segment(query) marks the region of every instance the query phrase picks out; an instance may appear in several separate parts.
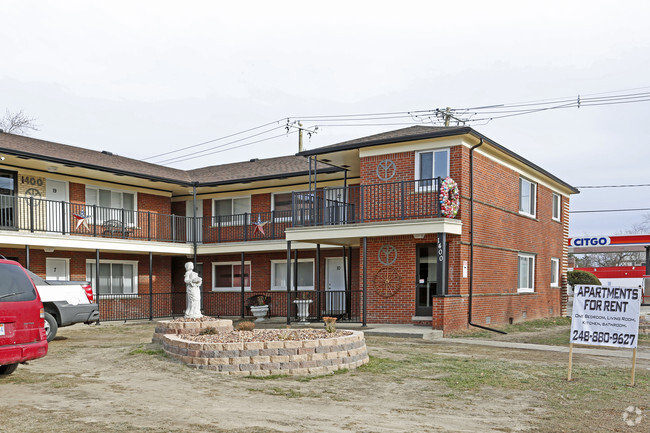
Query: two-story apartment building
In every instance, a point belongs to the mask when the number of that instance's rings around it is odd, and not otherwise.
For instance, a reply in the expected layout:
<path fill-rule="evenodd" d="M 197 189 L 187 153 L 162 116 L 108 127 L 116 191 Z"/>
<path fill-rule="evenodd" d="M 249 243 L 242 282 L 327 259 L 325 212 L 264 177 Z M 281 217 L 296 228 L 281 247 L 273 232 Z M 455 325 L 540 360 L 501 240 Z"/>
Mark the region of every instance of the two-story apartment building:
<path fill-rule="evenodd" d="M 311 299 L 309 314 L 312 319 L 333 315 L 345 320 L 373 323 L 413 323 L 427 325 L 450 332 L 468 327 L 468 319 L 480 326 L 561 314 L 565 282 L 569 196 L 578 190 L 468 127 L 441 128 L 418 126 L 332 145 L 290 156 L 207 167 L 184 171 L 110 154 L 9 134 L 0 134 L 0 253 L 14 258 L 46 278 L 91 280 L 98 295 L 102 320 L 163 317 L 182 313 L 185 307 L 184 262 L 192 259 L 203 276 L 203 314 L 233 316 L 245 314 L 253 295 L 266 294 L 272 316 L 295 317 L 294 299 Z M 459 184 L 459 213 L 444 217 L 440 207 L 440 181 L 449 176 Z"/>

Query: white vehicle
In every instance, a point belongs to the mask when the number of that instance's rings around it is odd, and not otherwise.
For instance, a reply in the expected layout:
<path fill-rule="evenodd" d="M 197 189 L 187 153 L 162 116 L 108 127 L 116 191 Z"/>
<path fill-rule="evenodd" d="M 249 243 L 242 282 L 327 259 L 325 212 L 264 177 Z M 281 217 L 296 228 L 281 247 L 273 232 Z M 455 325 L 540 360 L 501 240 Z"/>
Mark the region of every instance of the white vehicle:
<path fill-rule="evenodd" d="M 93 294 L 91 284 L 85 281 L 73 281 L 45 280 L 32 272 L 27 270 L 37 289 L 45 310 L 45 327 L 48 343 L 56 336 L 58 328 L 79 323 L 90 324 L 99 320 L 99 309 L 98 304 L 93 302 Z"/>

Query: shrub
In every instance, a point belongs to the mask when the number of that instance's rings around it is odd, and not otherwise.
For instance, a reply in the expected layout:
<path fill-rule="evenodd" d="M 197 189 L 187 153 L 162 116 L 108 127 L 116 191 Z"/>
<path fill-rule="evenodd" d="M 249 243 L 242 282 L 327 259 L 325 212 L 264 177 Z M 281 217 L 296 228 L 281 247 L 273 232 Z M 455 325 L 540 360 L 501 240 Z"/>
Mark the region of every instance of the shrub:
<path fill-rule="evenodd" d="M 589 272 L 580 270 L 575 270 L 567 272 L 567 282 L 572 288 L 576 286 L 574 285 L 579 285 L 583 284 L 588 285 L 601 285 L 600 280 L 593 274 Z"/>
<path fill-rule="evenodd" d="M 212 327 L 206 327 L 199 332 L 199 335 L 213 335 L 218 334 L 218 332 L 216 328 Z"/>
<path fill-rule="evenodd" d="M 323 317 L 323 320 L 325 324 L 325 329 L 328 333 L 332 333 L 336 332 L 336 322 L 337 318 L 331 317 Z"/>
<path fill-rule="evenodd" d="M 256 326 L 254 322 L 250 321 L 242 321 L 237 324 L 236 329 L 239 331 L 252 331 L 255 327 Z"/>

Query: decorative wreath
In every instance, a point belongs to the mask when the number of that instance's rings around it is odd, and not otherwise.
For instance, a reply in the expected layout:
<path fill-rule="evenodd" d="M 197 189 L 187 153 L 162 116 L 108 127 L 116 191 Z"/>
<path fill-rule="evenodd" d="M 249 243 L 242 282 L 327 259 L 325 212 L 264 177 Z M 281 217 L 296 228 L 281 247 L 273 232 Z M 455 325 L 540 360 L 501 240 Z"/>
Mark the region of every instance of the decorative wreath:
<path fill-rule="evenodd" d="M 440 202 L 442 215 L 447 218 L 453 218 L 457 215 L 459 208 L 459 192 L 457 184 L 454 180 L 447 176 L 442 182 L 440 189 Z"/>

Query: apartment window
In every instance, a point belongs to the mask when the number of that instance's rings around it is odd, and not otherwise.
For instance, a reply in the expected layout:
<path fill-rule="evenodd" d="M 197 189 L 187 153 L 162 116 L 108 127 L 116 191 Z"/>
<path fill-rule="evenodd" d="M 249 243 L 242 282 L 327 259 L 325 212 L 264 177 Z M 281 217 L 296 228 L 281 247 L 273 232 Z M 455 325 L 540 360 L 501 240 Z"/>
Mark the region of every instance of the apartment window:
<path fill-rule="evenodd" d="M 560 221 L 561 217 L 561 199 L 560 195 L 553 193 L 552 196 L 552 219 L 556 221 Z"/>
<path fill-rule="evenodd" d="M 299 290 L 314 290 L 314 259 L 299 259 L 297 272 L 298 271 L 297 281 Z M 271 272 L 272 290 L 286 290 L 287 275 L 286 268 L 287 270 L 286 261 L 280 260 L 271 262 Z M 293 260 L 291 263 L 292 280 L 291 285 L 292 290 L 294 286 L 293 280 L 295 272 L 295 263 Z"/>
<path fill-rule="evenodd" d="M 536 193 L 537 185 L 523 178 L 520 178 L 519 211 L 520 213 L 528 216 L 535 217 L 536 213 Z"/>
<path fill-rule="evenodd" d="M 213 284 L 212 291 L 226 291 L 241 290 L 241 283 L 243 277 L 245 291 L 251 291 L 251 265 L 249 261 L 244 263 L 244 271 L 242 276 L 242 271 L 241 262 L 217 262 L 213 263 L 213 279 L 212 277 Z"/>
<path fill-rule="evenodd" d="M 100 295 L 130 295 L 138 293 L 137 280 L 137 262 L 133 261 L 108 261 L 100 260 L 99 271 Z M 93 292 L 97 294 L 96 262 L 87 261 L 87 280 L 91 281 Z"/>
<path fill-rule="evenodd" d="M 551 287 L 559 287 L 559 259 L 555 258 L 551 258 Z"/>
<path fill-rule="evenodd" d="M 288 219 L 291 217 L 292 205 L 292 193 L 290 192 L 288 193 L 274 193 L 272 196 L 272 209 L 274 213 L 276 219 L 284 218 Z"/>
<path fill-rule="evenodd" d="M 94 205 L 98 206 L 97 213 L 97 222 L 102 223 L 109 220 L 123 221 L 122 220 L 124 214 L 125 224 L 133 225 L 135 220 L 136 200 L 135 193 L 125 191 L 106 189 L 96 187 L 86 186 L 86 195 L 87 215 L 92 215 Z M 123 209 L 129 212 L 122 212 Z"/>
<path fill-rule="evenodd" d="M 213 214 L 214 218 L 213 225 L 241 225 L 250 222 L 251 202 L 250 196 L 246 197 L 242 197 L 222 199 L 213 199 Z M 244 214 L 248 214 L 245 221 Z"/>
<path fill-rule="evenodd" d="M 534 290 L 535 255 L 525 254 L 518 254 L 518 292 L 533 292 Z"/>
<path fill-rule="evenodd" d="M 441 149 L 443 150 L 425 151 L 416 153 L 416 166 L 415 170 L 416 180 L 426 180 L 439 177 L 443 179 L 449 176 L 449 149 Z M 420 182 L 418 186 L 431 186 L 431 182 Z"/>

